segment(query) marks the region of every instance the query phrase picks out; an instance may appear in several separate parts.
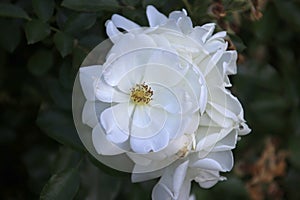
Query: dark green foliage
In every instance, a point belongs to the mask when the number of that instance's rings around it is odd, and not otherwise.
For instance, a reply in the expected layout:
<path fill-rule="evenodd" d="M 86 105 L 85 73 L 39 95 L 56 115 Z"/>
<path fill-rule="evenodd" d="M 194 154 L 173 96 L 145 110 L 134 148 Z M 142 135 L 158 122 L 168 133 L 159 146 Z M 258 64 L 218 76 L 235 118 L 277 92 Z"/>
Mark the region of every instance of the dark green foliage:
<path fill-rule="evenodd" d="M 77 190 L 79 189 L 80 181 L 79 173 L 77 169 L 72 168 L 57 174 L 52 175 L 52 176 L 48 182 L 44 187 L 41 193 L 40 199 L 43 200 L 72 200 L 76 194 Z"/>
<path fill-rule="evenodd" d="M 55 44 L 57 49 L 63 57 L 64 57 L 72 52 L 73 46 L 74 41 L 72 37 L 62 32 L 57 32 L 54 36 L 53 40 Z"/>
<path fill-rule="evenodd" d="M 5 0 L 0 6 L 0 134 L 1 162 L 0 199 L 86 199 L 87 197 L 99 199 L 150 199 L 154 181 L 136 184 L 130 183 L 130 175 L 112 170 L 97 161 L 87 153 L 76 132 L 71 112 L 73 83 L 80 65 L 87 54 L 106 37 L 104 23 L 116 12 L 144 26 L 148 25 L 145 9 L 150 3 L 167 15 L 170 11 L 185 8 L 192 18 L 194 25 L 200 25 L 207 22 L 215 22 L 218 31 L 224 29 L 229 33 L 227 38 L 230 48 L 238 49 L 239 55 L 238 75 L 232 77 L 233 86 L 232 91 L 241 101 L 244 108 L 247 122 L 252 129 L 252 133 L 241 140 L 234 151 L 236 164 L 245 162 L 252 166 L 263 152 L 265 139 L 271 137 L 278 142 L 277 150 L 282 149 L 288 151 L 286 174 L 275 179 L 281 193 L 279 199 L 299 199 L 300 161 L 300 48 L 300 3 L 295 0 L 270 0 L 265 6 L 256 4 L 265 1 L 229 0 L 218 1 L 208 0 L 183 0 L 179 1 L 145 0 Z M 249 199 L 246 187 L 251 175 L 236 169 L 229 174 L 223 174 L 229 179 L 208 190 L 200 189 L 196 183 L 191 189 L 198 199 Z M 265 192 L 265 198 L 270 199 L 274 198 Z M 261 7 L 262 15 L 254 10 Z"/>
<path fill-rule="evenodd" d="M 53 0 L 42 0 L 44 1 L 36 0 L 32 0 L 32 5 L 34 10 L 38 17 L 44 21 L 48 21 L 52 16 L 54 11 L 55 3 L 55 1 Z"/>
<path fill-rule="evenodd" d="M 0 3 L 0 17 L 6 17 L 15 18 L 19 18 L 30 19 L 27 13 L 21 8 L 15 5 L 6 3 Z"/>
<path fill-rule="evenodd" d="M 49 24 L 47 24 L 42 21 L 37 19 L 33 19 L 25 24 L 25 32 L 28 44 L 32 44 L 40 41 L 46 38 L 50 33 L 50 28 Z"/>

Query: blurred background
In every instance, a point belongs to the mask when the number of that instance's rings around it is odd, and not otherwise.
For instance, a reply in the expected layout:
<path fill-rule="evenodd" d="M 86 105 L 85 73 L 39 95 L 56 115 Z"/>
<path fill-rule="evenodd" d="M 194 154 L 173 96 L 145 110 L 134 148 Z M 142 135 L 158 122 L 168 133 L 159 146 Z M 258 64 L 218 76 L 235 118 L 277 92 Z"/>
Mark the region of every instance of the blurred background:
<path fill-rule="evenodd" d="M 108 199 L 151 199 L 151 190 L 157 180 L 136 184 L 131 183 L 129 174 L 118 172 L 108 168 L 92 158 L 85 150 L 74 128 L 71 107 L 71 98 L 73 82 L 79 67 L 86 55 L 98 44 L 106 38 L 104 23 L 114 13 L 118 13 L 142 25 L 147 26 L 145 7 L 149 4 L 155 5 L 161 12 L 167 14 L 171 11 L 186 8 L 195 25 L 201 25 L 208 22 L 215 22 L 218 30 L 226 30 L 229 34 L 230 49 L 235 49 L 239 52 L 238 67 L 238 75 L 231 77 L 234 86 L 231 90 L 240 100 L 244 106 L 245 118 L 252 129 L 251 134 L 242 138 L 234 151 L 235 159 L 235 166 L 232 172 L 223 174 L 229 180 L 219 183 L 211 189 L 202 189 L 194 183 L 192 191 L 198 199 L 288 199 L 295 200 L 300 199 L 300 77 L 300 4 L 299 0 L 111 0 L 0 0 L 0 128 L 0 199 Z"/>

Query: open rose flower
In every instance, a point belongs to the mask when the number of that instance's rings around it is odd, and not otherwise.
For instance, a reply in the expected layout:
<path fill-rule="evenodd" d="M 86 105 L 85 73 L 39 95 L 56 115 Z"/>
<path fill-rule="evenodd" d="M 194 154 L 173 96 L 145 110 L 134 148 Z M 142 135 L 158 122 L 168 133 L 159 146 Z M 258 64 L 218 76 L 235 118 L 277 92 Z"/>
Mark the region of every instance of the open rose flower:
<path fill-rule="evenodd" d="M 219 172 L 230 171 L 233 165 L 232 151 L 240 135 L 244 135 L 250 132 L 243 117 L 243 109 L 237 98 L 233 96 L 227 88 L 231 86 L 228 76 L 236 73 L 236 63 L 237 55 L 236 51 L 227 51 L 228 44 L 224 39 L 226 32 L 219 32 L 214 34 L 214 24 L 207 24 L 194 27 L 185 10 L 171 12 L 168 17 L 159 12 L 152 6 L 147 6 L 147 15 L 150 27 L 143 27 L 119 15 L 113 15 L 111 20 L 106 22 L 106 30 L 112 45 L 105 57 L 105 61 L 82 67 L 79 74 L 80 85 L 86 100 L 81 116 L 82 124 L 88 125 L 91 129 L 90 134 L 86 127 L 75 121 L 80 137 L 88 149 L 96 158 L 115 169 L 132 172 L 132 181 L 137 182 L 161 177 L 152 194 L 153 199 L 189 199 L 191 181 L 197 181 L 201 187 L 208 188 L 224 178 L 219 176 Z M 78 109 L 73 108 L 74 113 L 78 113 Z M 119 29 L 126 30 L 122 33 Z M 92 54 L 97 55 L 98 51 Z"/>

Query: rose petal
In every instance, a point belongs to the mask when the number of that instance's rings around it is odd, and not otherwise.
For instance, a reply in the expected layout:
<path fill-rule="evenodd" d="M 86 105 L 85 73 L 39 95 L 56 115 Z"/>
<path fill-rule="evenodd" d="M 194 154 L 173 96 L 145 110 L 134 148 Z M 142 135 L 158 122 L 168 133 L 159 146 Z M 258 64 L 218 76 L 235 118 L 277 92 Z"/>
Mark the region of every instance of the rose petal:
<path fill-rule="evenodd" d="M 141 27 L 139 25 L 124 17 L 117 14 L 114 14 L 111 19 L 115 26 L 119 28 L 121 28 L 127 31 L 129 31 L 133 29 L 137 29 Z"/>
<path fill-rule="evenodd" d="M 209 188 L 215 185 L 218 181 L 223 180 L 225 179 L 219 175 L 219 171 L 208 170 L 204 170 L 200 169 L 202 170 L 195 170 L 196 172 L 196 178 L 194 180 L 201 186 L 199 187 L 205 188 Z"/>
<path fill-rule="evenodd" d="M 213 23 L 208 23 L 203 25 L 200 27 L 208 32 L 204 35 L 203 34 L 202 40 L 204 44 L 209 38 L 210 38 L 213 33 L 215 28 L 215 24 Z"/>
<path fill-rule="evenodd" d="M 154 6 L 150 5 L 148 7 L 147 5 L 147 9 L 146 12 L 150 27 L 153 27 L 164 24 L 167 20 L 167 17 L 158 11 Z"/>
<path fill-rule="evenodd" d="M 166 112 L 162 109 L 160 108 L 156 108 L 153 107 L 149 108 L 145 108 L 145 109 L 147 113 L 144 113 L 150 117 L 150 123 L 145 127 L 140 127 L 135 125 L 136 123 L 140 123 L 142 122 L 138 122 L 132 121 L 131 126 L 131 136 L 137 138 L 145 139 L 150 138 L 157 134 L 160 130 L 164 129 L 165 124 L 168 117 Z M 135 118 L 135 119 L 132 120 L 140 120 Z"/>
<path fill-rule="evenodd" d="M 241 135 L 245 135 L 249 133 L 250 131 L 251 133 L 251 130 L 245 122 L 242 122 L 239 126 L 238 134 Z"/>
<path fill-rule="evenodd" d="M 133 151 L 137 153 L 149 153 L 150 151 L 157 152 L 163 149 L 168 145 L 169 141 L 169 133 L 164 129 L 160 130 L 155 136 L 146 139 L 144 138 L 131 137 L 130 140 L 130 144 Z"/>
<path fill-rule="evenodd" d="M 136 106 L 136 107 L 133 114 L 133 125 L 138 127 L 143 128 L 148 127 L 151 122 L 150 113 L 148 106 Z"/>
<path fill-rule="evenodd" d="M 177 199 L 181 199 L 183 198 L 179 198 L 184 196 L 186 200 L 187 199 L 189 195 L 190 187 L 190 181 L 185 180 L 189 162 L 185 161 L 177 166 L 177 165 L 174 164 L 166 169 L 158 183 L 154 186 L 152 193 L 152 199 L 156 200 L 165 199 Z"/>
<path fill-rule="evenodd" d="M 196 134 L 196 140 L 197 142 L 196 149 L 198 152 L 202 152 L 203 150 L 203 157 L 207 155 L 208 153 L 209 152 L 214 151 L 216 144 L 229 134 L 232 130 L 232 128 L 225 129 L 220 127 L 202 127 L 200 126 L 197 131 Z"/>
<path fill-rule="evenodd" d="M 98 114 L 96 113 L 101 113 L 104 109 L 108 107 L 110 105 L 101 102 L 87 101 L 86 101 L 84 105 L 84 107 L 82 113 L 82 122 L 93 128 L 94 127 L 99 123 L 98 116 L 97 118 Z"/>
<path fill-rule="evenodd" d="M 120 149 L 120 148 L 113 144 L 109 141 L 107 139 L 102 128 L 101 127 L 99 123 L 98 125 L 96 125 L 92 132 L 92 141 L 95 148 L 98 154 L 105 155 L 115 155 L 119 154 L 124 153 L 124 150 Z"/>
<path fill-rule="evenodd" d="M 132 173 L 131 177 L 131 181 L 134 183 L 145 181 L 157 178 L 161 176 L 162 174 L 162 170 L 156 170 L 156 171 L 145 173 Z"/>
<path fill-rule="evenodd" d="M 108 108 L 101 113 L 100 120 L 102 125 L 105 130 L 107 138 L 112 142 L 115 143 L 120 143 L 124 142 L 128 139 L 129 135 L 129 119 L 133 111 L 133 106 L 129 104 L 125 103 L 121 103 L 119 104 L 118 104 Z"/>
<path fill-rule="evenodd" d="M 123 34 L 120 32 L 111 20 L 108 20 L 106 23 L 106 32 L 111 41 L 115 44 L 118 43 L 118 42 Z"/>
<path fill-rule="evenodd" d="M 95 100 L 95 93 L 94 91 L 95 87 L 95 82 L 101 75 L 103 67 L 100 65 L 92 65 L 94 66 L 81 67 L 79 73 L 79 78 L 82 89 L 83 92 L 86 98 L 86 99 L 91 101 Z"/>
<path fill-rule="evenodd" d="M 235 148 L 237 141 L 237 130 L 232 130 L 228 135 L 215 144 L 215 146 L 214 146 L 212 151 L 216 152 L 219 151 L 227 151 Z"/>
<path fill-rule="evenodd" d="M 226 75 L 232 75 L 237 73 L 237 68 L 236 64 L 237 58 L 237 52 L 235 51 L 225 51 L 222 56 L 218 62 L 217 65 L 221 65 L 224 70 Z"/>
<path fill-rule="evenodd" d="M 153 91 L 153 95 L 152 98 L 153 98 L 150 103 L 151 106 L 155 107 L 162 108 L 168 112 L 173 113 L 181 113 L 183 112 L 181 106 L 178 101 L 176 94 L 170 89 L 166 87 L 164 87 L 160 85 L 155 84 L 151 84 L 151 87 Z"/>
<path fill-rule="evenodd" d="M 191 20 L 190 17 L 184 16 L 180 18 L 179 18 L 177 22 L 177 23 L 180 28 L 182 32 L 182 33 L 186 34 L 190 34 L 188 33 L 192 32 L 193 28 L 193 25 Z"/>
<path fill-rule="evenodd" d="M 107 84 L 103 79 L 104 78 L 100 78 L 96 81 L 95 86 L 95 94 L 98 100 L 109 103 L 116 102 L 128 102 L 130 99 L 129 95 L 125 93 L 121 92 L 117 90 L 113 87 Z"/>
<path fill-rule="evenodd" d="M 191 167 L 204 169 L 211 170 L 222 171 L 224 172 L 229 171 L 232 169 L 233 165 L 233 156 L 231 151 L 223 151 L 219 152 L 212 152 L 208 154 L 205 158 L 198 160 L 190 165 Z"/>

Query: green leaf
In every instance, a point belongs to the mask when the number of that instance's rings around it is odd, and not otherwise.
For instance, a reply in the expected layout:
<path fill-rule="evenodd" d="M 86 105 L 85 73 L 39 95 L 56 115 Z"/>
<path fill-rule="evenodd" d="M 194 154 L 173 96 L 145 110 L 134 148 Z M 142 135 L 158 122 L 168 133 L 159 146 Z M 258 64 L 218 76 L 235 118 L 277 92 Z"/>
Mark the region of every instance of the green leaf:
<path fill-rule="evenodd" d="M 72 89 L 68 90 L 64 88 L 60 85 L 59 81 L 55 79 L 50 78 L 44 81 L 46 84 L 51 97 L 57 106 L 62 109 L 66 110 L 70 110 L 72 109 L 71 105 L 72 99 Z"/>
<path fill-rule="evenodd" d="M 82 0 L 64 0 L 61 5 L 64 7 L 74 10 L 79 11 L 92 12 L 96 12 L 105 10 L 110 11 L 115 11 L 120 7 L 117 1 L 118 0 L 88 0 L 90 1 Z"/>
<path fill-rule="evenodd" d="M 50 26 L 42 21 L 40 20 L 35 19 L 26 23 L 25 28 L 25 32 L 27 39 L 28 44 L 32 44 L 42 40 L 47 37 L 50 33 Z"/>
<path fill-rule="evenodd" d="M 67 33 L 71 33 L 75 34 L 87 29 L 91 28 L 95 23 L 96 21 L 96 16 L 95 14 L 81 13 L 82 14 L 74 15 L 74 16 L 69 18 L 66 23 L 64 29 L 65 32 Z"/>
<path fill-rule="evenodd" d="M 65 146 L 61 146 L 59 149 L 59 151 L 56 156 L 53 162 L 52 161 L 53 173 L 59 173 L 69 168 L 75 168 L 78 164 L 79 163 L 81 158 L 82 158 L 82 154 L 69 148 Z"/>
<path fill-rule="evenodd" d="M 49 50 L 39 50 L 33 54 L 29 59 L 27 65 L 28 70 L 34 75 L 39 76 L 46 74 L 53 65 L 53 55 L 51 51 Z"/>
<path fill-rule="evenodd" d="M 54 42 L 56 46 L 56 47 L 60 53 L 62 57 L 64 57 L 72 52 L 73 46 L 73 38 L 70 36 L 62 32 L 57 32 L 54 36 Z"/>
<path fill-rule="evenodd" d="M 73 199 L 77 192 L 79 188 L 80 182 L 80 178 L 78 170 L 74 168 L 67 170 L 60 173 L 56 174 L 53 175 L 48 182 L 44 187 L 41 193 L 40 198 L 42 200 L 64 200 Z"/>
<path fill-rule="evenodd" d="M 44 21 L 48 21 L 51 17 L 53 14 L 54 9 L 55 5 L 55 1 L 53 0 L 32 0 L 32 5 L 35 12 L 40 19 Z"/>
<path fill-rule="evenodd" d="M 78 71 L 73 68 L 72 67 L 71 59 L 67 60 L 65 59 L 63 63 L 61 64 L 59 72 L 59 79 L 60 83 L 63 87 L 63 88 L 67 89 L 71 91 L 73 88 L 75 79 L 77 72 Z"/>
<path fill-rule="evenodd" d="M 53 148 L 52 148 L 47 145 L 42 144 L 44 143 L 38 143 L 30 148 L 25 152 L 23 153 L 22 157 L 22 161 L 26 167 L 26 171 L 28 175 L 28 179 L 27 180 L 29 184 L 29 189 L 33 191 L 38 195 L 41 191 L 46 182 L 49 178 L 51 175 L 50 171 L 50 167 L 53 161 Z M 49 155 L 46 158 L 45 155 Z"/>
<path fill-rule="evenodd" d="M 21 8 L 15 5 L 11 4 L 4 3 L 0 3 L 0 17 L 4 17 L 17 18 L 21 18 L 29 20 L 30 18 L 26 12 Z"/>
<path fill-rule="evenodd" d="M 21 32 L 20 27 L 14 20 L 8 19 L 10 20 L 5 19 L 1 19 L 0 22 L 0 27 L 5 27 L 5 29 L 2 29 L 0 32 L 0 46 L 6 50 L 7 51 L 11 53 L 15 50 L 20 42 L 21 38 Z"/>
<path fill-rule="evenodd" d="M 84 150 L 84 148 L 76 131 L 72 118 L 71 114 L 69 115 L 61 111 L 56 110 L 52 109 L 53 110 L 45 110 L 40 112 L 39 114 L 36 122 L 39 127 L 50 137 L 61 143 L 76 149 L 79 150 Z"/>

